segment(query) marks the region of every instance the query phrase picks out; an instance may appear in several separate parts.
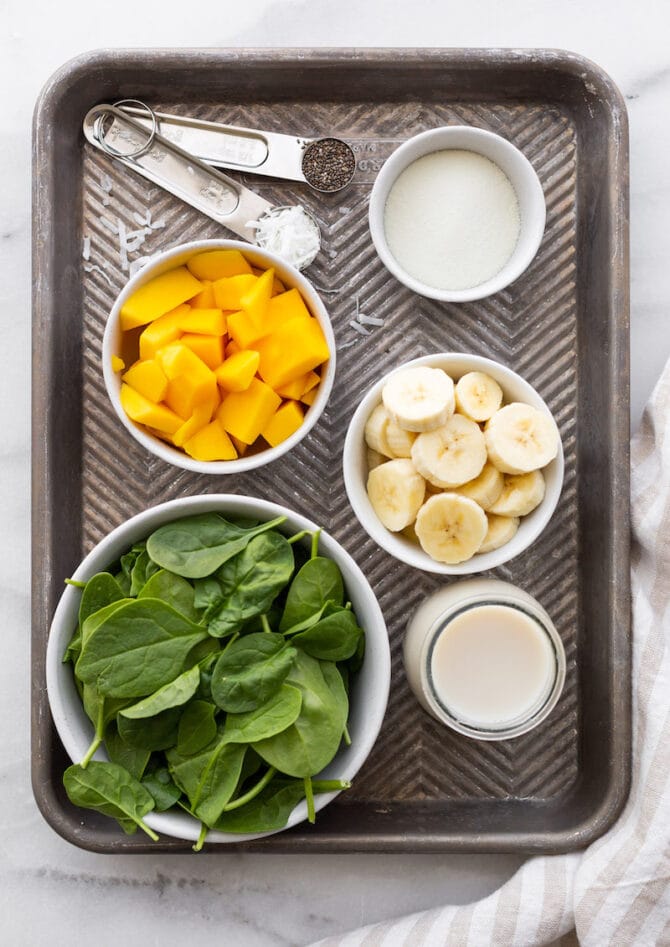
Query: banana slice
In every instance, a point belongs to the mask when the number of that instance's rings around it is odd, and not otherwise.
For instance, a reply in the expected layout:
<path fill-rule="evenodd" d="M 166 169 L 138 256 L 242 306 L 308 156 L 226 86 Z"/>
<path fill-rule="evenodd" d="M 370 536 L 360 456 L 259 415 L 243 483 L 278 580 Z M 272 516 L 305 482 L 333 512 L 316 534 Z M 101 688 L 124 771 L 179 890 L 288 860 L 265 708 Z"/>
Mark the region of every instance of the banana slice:
<path fill-rule="evenodd" d="M 377 451 L 367 446 L 366 453 L 368 473 L 389 459 Z"/>
<path fill-rule="evenodd" d="M 425 552 L 436 561 L 451 564 L 456 564 L 470 559 L 480 548 L 488 529 L 486 514 L 473 500 L 453 493 L 444 493 L 427 499 L 416 516 L 415 531 L 421 545 Z"/>
<path fill-rule="evenodd" d="M 513 538 L 519 527 L 519 519 L 516 517 L 501 516 L 489 513 L 487 514 L 488 528 L 486 535 L 483 542 L 478 551 L 480 553 L 491 552 L 503 546 Z"/>
<path fill-rule="evenodd" d="M 488 461 L 484 466 L 479 476 L 455 490 L 459 495 L 468 497 L 478 503 L 487 512 L 499 498 L 503 491 L 504 481 L 504 475 Z"/>
<path fill-rule="evenodd" d="M 424 480 L 417 472 L 411 460 L 401 458 L 389 461 L 378 466 L 369 473 L 367 484 L 368 496 L 375 512 L 381 523 L 392 532 L 400 531 L 413 522 L 424 501 L 425 491 Z"/>
<path fill-rule="evenodd" d="M 503 393 L 498 383 L 490 376 L 482 372 L 469 372 L 461 377 L 455 387 L 455 395 L 456 409 L 461 413 L 478 422 L 488 421 L 502 405 Z"/>
<path fill-rule="evenodd" d="M 393 421 L 406 431 L 417 432 L 431 431 L 441 427 L 454 412 L 455 404 L 453 380 L 442 370 L 423 366 L 418 366 L 398 371 L 390 377 L 382 390 L 382 400 Z"/>
<path fill-rule="evenodd" d="M 454 413 L 444 425 L 435 431 L 420 434 L 412 446 L 412 459 L 418 472 L 436 486 L 448 489 L 459 487 L 479 476 L 486 462 L 487 456 L 484 436 L 476 422 Z"/>
<path fill-rule="evenodd" d="M 392 457 L 410 458 L 412 446 L 418 434 L 402 429 L 395 421 L 389 420 L 385 433 L 388 445 L 392 452 Z"/>
<path fill-rule="evenodd" d="M 512 517 L 519 517 L 527 515 L 541 503 L 545 494 L 545 479 L 540 470 L 535 470 L 526 474 L 504 475 L 504 484 L 501 494 L 494 504 L 489 507 L 488 511 L 499 516 Z"/>
<path fill-rule="evenodd" d="M 489 459 L 502 473 L 517 474 L 525 473 L 544 467 L 557 456 L 559 445 L 559 433 L 553 418 L 545 412 L 523 403 L 512 403 L 500 409 L 488 422 L 484 433 Z"/>
<path fill-rule="evenodd" d="M 393 456 L 390 446 L 387 441 L 386 434 L 390 418 L 388 413 L 382 404 L 378 404 L 371 413 L 366 423 L 364 434 L 365 441 L 369 448 L 389 458 Z"/>

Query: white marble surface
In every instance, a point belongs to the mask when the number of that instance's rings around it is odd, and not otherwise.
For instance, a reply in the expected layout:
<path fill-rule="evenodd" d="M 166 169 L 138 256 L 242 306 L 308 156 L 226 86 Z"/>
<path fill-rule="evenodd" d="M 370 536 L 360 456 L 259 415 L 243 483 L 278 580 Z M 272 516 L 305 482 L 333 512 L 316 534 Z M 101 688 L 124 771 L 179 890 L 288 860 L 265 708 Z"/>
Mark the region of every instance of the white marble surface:
<path fill-rule="evenodd" d="M 457 5 L 446 0 L 288 0 L 248 0 L 240 4 L 193 0 L 189 3 L 62 0 L 58 3 L 4 0 L 0 5 L 0 258 L 4 280 L 0 289 L 3 363 L 0 379 L 3 436 L 0 442 L 0 483 L 4 502 L 2 571 L 3 659 L 0 665 L 0 796 L 3 814 L 0 838 L 0 941 L 17 945 L 62 945 L 82 936 L 88 943 L 137 945 L 190 943 L 242 945 L 300 944 L 355 925 L 446 902 L 465 902 L 490 891 L 521 863 L 515 857 L 337 856 L 108 857 L 77 850 L 56 836 L 36 811 L 29 784 L 29 640 L 30 122 L 32 106 L 42 84 L 62 62 L 84 50 L 106 46 L 394 46 L 547 46 L 568 48 L 591 57 L 612 74 L 626 96 L 631 122 L 632 223 L 632 414 L 634 423 L 670 349 L 670 329 L 666 301 L 670 288 L 670 172 L 667 104 L 670 93 L 669 12 L 664 0 L 620 4 L 607 0 L 489 0 Z"/>

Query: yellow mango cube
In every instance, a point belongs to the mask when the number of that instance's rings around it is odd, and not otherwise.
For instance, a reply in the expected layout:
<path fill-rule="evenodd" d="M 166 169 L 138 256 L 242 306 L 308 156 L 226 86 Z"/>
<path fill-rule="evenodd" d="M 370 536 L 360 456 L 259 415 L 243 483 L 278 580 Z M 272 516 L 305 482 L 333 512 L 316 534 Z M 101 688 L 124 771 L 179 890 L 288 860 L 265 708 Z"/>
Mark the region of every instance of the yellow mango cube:
<path fill-rule="evenodd" d="M 227 358 L 236 353 L 242 351 L 241 347 L 234 339 L 230 339 L 227 344 L 225 348 L 225 354 Z"/>
<path fill-rule="evenodd" d="M 223 310 L 232 311 L 237 311 L 241 309 L 241 297 L 250 290 L 258 278 L 251 273 L 223 278 L 214 282 L 213 287 L 214 294 L 217 307 Z"/>
<path fill-rule="evenodd" d="M 179 338 L 181 331 L 179 327 L 179 319 L 191 310 L 187 304 L 182 304 L 154 321 L 143 330 L 139 338 L 139 351 L 140 359 L 144 360 L 153 359 L 158 351 Z"/>
<path fill-rule="evenodd" d="M 301 425 L 304 417 L 303 408 L 295 401 L 288 401 L 278 409 L 261 433 L 262 437 L 273 447 L 283 442 L 295 432 Z"/>
<path fill-rule="evenodd" d="M 179 319 L 178 324 L 181 331 L 189 333 L 196 333 L 208 335 L 222 336 L 226 334 L 226 318 L 221 310 L 217 308 L 211 309 L 191 309 Z"/>
<path fill-rule="evenodd" d="M 119 372 L 125 370 L 125 364 L 124 360 L 120 357 L 116 355 L 111 355 L 111 366 L 113 372 Z"/>
<path fill-rule="evenodd" d="M 274 296 L 282 293 L 286 291 L 286 288 L 282 281 L 275 276 L 273 283 L 272 294 Z"/>
<path fill-rule="evenodd" d="M 316 319 L 298 317 L 285 323 L 269 335 L 254 344 L 254 348 L 260 354 L 259 374 L 263 380 L 274 389 L 280 388 L 317 367 L 329 358 L 329 349 L 321 327 Z"/>
<path fill-rule="evenodd" d="M 286 385 L 278 389 L 277 392 L 282 398 L 296 400 L 300 399 L 301 395 L 318 385 L 320 381 L 320 377 L 315 371 L 310 371 L 305 375 L 298 378 Z"/>
<path fill-rule="evenodd" d="M 299 317 L 306 318 L 311 318 L 311 314 L 298 290 L 294 289 L 272 297 L 268 305 L 267 316 L 267 320 L 270 325 L 272 330 L 291 320 Z"/>
<path fill-rule="evenodd" d="M 274 269 L 270 268 L 261 275 L 250 289 L 240 297 L 240 308 L 244 310 L 256 325 L 263 325 L 272 293 L 274 277 Z"/>
<path fill-rule="evenodd" d="M 231 436 L 231 440 L 239 456 L 243 456 L 247 450 L 249 445 L 246 444 L 233 436 Z"/>
<path fill-rule="evenodd" d="M 181 336 L 179 341 L 191 349 L 209 368 L 213 370 L 220 366 L 224 359 L 224 348 L 222 336 L 185 333 Z"/>
<path fill-rule="evenodd" d="M 228 332 L 230 336 L 238 345 L 240 349 L 246 349 L 268 334 L 268 329 L 258 324 L 244 310 L 228 315 L 227 322 Z"/>
<path fill-rule="evenodd" d="M 168 380 L 159 363 L 155 359 L 135 362 L 122 377 L 122 380 L 152 402 L 157 403 L 163 400 L 167 391 Z"/>
<path fill-rule="evenodd" d="M 155 277 L 135 291 L 123 304 L 120 315 L 120 327 L 124 331 L 149 323 L 170 311 L 202 291 L 202 284 L 189 271 L 185 266 L 181 266 Z"/>
<path fill-rule="evenodd" d="M 225 390 L 229 392 L 242 392 L 248 388 L 258 368 L 260 358 L 257 352 L 251 351 L 242 351 L 227 358 L 215 371 L 217 383 Z"/>
<path fill-rule="evenodd" d="M 238 456 L 235 448 L 228 435 L 219 422 L 214 420 L 200 430 L 185 442 L 183 446 L 185 451 L 196 460 L 204 461 L 234 460 Z"/>
<path fill-rule="evenodd" d="M 196 406 L 219 397 L 214 373 L 193 351 L 181 342 L 175 342 L 157 352 L 157 357 L 168 379 L 168 386 L 165 401 L 168 406 L 184 420 L 188 419 L 193 413 Z"/>
<path fill-rule="evenodd" d="M 303 393 L 300 397 L 300 401 L 307 406 L 311 406 L 314 402 L 318 393 L 318 388 L 312 388 L 307 392 Z"/>
<path fill-rule="evenodd" d="M 134 389 L 124 383 L 121 388 L 120 399 L 123 409 L 131 420 L 170 435 L 175 433 L 182 423 L 182 419 L 165 405 L 155 404 L 147 399 Z"/>
<path fill-rule="evenodd" d="M 227 395 L 217 411 L 217 418 L 228 433 L 247 444 L 251 445 L 265 428 L 281 402 L 279 396 L 266 384 L 255 378 L 244 392 L 234 392 Z"/>
<path fill-rule="evenodd" d="M 201 292 L 189 300 L 189 305 L 195 309 L 210 309 L 217 308 L 214 293 L 212 281 L 208 280 L 202 280 L 203 288 Z"/>
<path fill-rule="evenodd" d="M 191 273 L 199 279 L 214 281 L 227 277 L 252 273 L 252 267 L 239 250 L 229 249 L 219 249 L 199 253 L 188 260 L 187 266 Z"/>
<path fill-rule="evenodd" d="M 173 444 L 178 447 L 183 447 L 185 442 L 195 435 L 198 431 L 205 427 L 211 420 L 214 412 L 213 401 L 196 406 L 190 418 L 183 422 L 173 436 Z"/>

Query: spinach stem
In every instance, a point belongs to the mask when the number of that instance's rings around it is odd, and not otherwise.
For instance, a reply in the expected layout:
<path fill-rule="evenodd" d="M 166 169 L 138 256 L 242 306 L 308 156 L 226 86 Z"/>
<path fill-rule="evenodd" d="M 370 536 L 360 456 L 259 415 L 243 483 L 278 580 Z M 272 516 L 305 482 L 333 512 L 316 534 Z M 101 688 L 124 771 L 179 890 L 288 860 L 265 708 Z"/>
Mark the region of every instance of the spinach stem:
<path fill-rule="evenodd" d="M 347 725 L 345 724 L 343 732 L 343 738 L 346 746 L 350 746 L 352 742 L 351 737 L 349 733 Z"/>
<path fill-rule="evenodd" d="M 264 633 L 271 633 L 271 628 L 266 614 L 261 614 L 260 618 Z"/>
<path fill-rule="evenodd" d="M 159 836 L 155 832 L 140 819 L 133 819 L 137 824 L 153 841 L 159 841 Z"/>
<path fill-rule="evenodd" d="M 315 816 L 314 795 L 311 777 L 305 777 L 304 780 L 305 796 L 307 804 L 308 818 L 310 824 L 315 824 Z"/>
<path fill-rule="evenodd" d="M 259 781 L 249 790 L 243 795 L 225 805 L 222 812 L 230 811 L 239 808 L 257 796 L 262 790 L 272 779 L 277 772 L 275 768 L 271 766 Z"/>
<path fill-rule="evenodd" d="M 85 755 L 80 763 L 81 766 L 84 770 L 88 765 L 96 751 L 102 742 L 102 738 L 96 734 Z"/>
<path fill-rule="evenodd" d="M 318 529 L 312 533 L 311 553 L 310 558 L 313 559 L 317 557 L 318 555 L 319 540 L 321 532 L 321 529 Z"/>
<path fill-rule="evenodd" d="M 222 649 L 221 653 L 225 653 L 226 650 L 239 638 L 240 634 L 239 632 L 235 632 L 230 638 L 227 642 L 224 648 Z"/>
<path fill-rule="evenodd" d="M 201 826 L 199 836 L 197 842 L 193 845 L 192 850 L 195 852 L 200 852 L 202 849 L 207 835 L 209 831 L 208 825 L 207 827 L 204 822 L 201 822 Z"/>
<path fill-rule="evenodd" d="M 287 542 L 291 545 L 308 535 L 312 535 L 309 530 L 303 530 L 288 538 Z"/>
<path fill-rule="evenodd" d="M 95 727 L 95 736 L 85 755 L 80 764 L 83 770 L 87 767 L 94 754 L 100 745 L 104 735 L 104 709 L 105 701 L 104 697 L 100 697 L 98 703 L 97 715 Z"/>
<path fill-rule="evenodd" d="M 312 783 L 313 792 L 320 793 L 343 790 L 349 789 L 351 787 L 351 783 L 347 780 L 314 780 Z"/>
<path fill-rule="evenodd" d="M 66 585 L 69 585 L 77 588 L 84 589 L 87 583 L 82 581 L 70 579 L 69 577 L 64 580 Z"/>

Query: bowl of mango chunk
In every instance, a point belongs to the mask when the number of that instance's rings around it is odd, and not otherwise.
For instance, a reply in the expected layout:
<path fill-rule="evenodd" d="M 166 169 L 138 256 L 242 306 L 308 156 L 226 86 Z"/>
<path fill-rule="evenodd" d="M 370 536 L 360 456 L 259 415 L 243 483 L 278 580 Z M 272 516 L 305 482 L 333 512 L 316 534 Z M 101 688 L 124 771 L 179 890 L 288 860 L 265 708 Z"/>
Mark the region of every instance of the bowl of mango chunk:
<path fill-rule="evenodd" d="M 236 240 L 203 240 L 177 246 L 158 255 L 130 280 L 113 305 L 104 333 L 102 349 L 104 383 L 117 415 L 131 435 L 151 453 L 178 467 L 202 473 L 239 473 L 274 461 L 295 446 L 315 424 L 327 403 L 335 374 L 335 342 L 328 314 L 312 284 L 296 269 L 273 253 Z"/>

